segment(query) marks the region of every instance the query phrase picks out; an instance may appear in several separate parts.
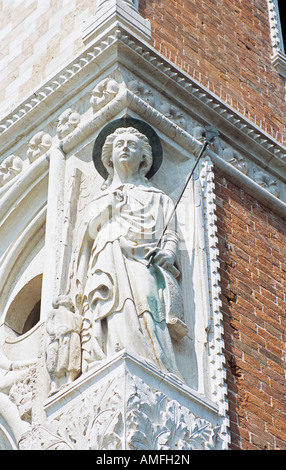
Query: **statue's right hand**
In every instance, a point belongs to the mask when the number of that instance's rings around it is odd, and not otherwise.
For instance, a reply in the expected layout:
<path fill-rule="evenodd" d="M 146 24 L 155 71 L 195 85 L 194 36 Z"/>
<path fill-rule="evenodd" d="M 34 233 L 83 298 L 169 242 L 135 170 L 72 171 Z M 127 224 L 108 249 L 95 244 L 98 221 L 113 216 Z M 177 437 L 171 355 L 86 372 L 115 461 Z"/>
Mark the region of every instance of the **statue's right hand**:
<path fill-rule="evenodd" d="M 127 200 L 127 195 L 125 194 L 120 190 L 116 190 L 112 192 L 109 197 L 109 204 L 111 208 L 117 212 L 120 212 L 121 208 L 126 204 Z"/>

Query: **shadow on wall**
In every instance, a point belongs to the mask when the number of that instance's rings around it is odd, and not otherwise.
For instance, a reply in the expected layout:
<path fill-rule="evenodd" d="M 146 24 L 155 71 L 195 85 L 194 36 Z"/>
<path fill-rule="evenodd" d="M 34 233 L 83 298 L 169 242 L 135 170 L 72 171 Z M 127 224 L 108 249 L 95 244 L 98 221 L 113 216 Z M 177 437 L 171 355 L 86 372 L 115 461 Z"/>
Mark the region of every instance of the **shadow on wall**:
<path fill-rule="evenodd" d="M 42 283 L 42 273 L 29 281 L 19 292 L 11 304 L 6 315 L 4 325 L 5 323 L 5 329 L 8 334 L 13 337 L 17 337 L 26 333 L 34 327 L 39 322 L 40 318 L 41 297 Z"/>

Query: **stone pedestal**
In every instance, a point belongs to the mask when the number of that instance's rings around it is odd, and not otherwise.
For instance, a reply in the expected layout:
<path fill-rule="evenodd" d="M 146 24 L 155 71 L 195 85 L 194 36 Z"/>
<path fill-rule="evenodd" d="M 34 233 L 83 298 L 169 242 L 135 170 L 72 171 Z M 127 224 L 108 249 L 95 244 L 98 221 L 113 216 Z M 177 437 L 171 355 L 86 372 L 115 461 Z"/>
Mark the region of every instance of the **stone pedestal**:
<path fill-rule="evenodd" d="M 224 449 L 224 435 L 221 416 L 216 405 L 187 387 L 175 376 L 163 373 L 152 364 L 125 351 L 120 351 L 117 355 L 79 378 L 73 384 L 49 398 L 45 404 L 46 422 L 39 426 L 32 428 L 22 439 L 19 447 L 23 450 L 71 449 L 78 450 L 139 450 L 143 451 L 154 450 L 185 450 Z"/>

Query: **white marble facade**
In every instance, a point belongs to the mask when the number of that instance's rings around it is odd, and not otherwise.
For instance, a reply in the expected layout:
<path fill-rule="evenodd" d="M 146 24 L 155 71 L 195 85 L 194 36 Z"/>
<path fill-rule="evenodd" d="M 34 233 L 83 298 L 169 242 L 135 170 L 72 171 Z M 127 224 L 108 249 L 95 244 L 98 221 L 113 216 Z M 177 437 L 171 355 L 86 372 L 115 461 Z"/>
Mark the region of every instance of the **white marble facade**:
<path fill-rule="evenodd" d="M 150 24 L 138 14 L 138 1 L 101 1 L 98 10 L 104 12 L 104 22 L 95 15 L 84 34 L 86 51 L 50 82 L 35 94 L 33 101 L 1 124 L 0 195 L 0 449 L 99 449 L 104 450 L 227 449 L 229 444 L 219 272 L 214 193 L 214 165 L 239 180 L 265 202 L 283 211 L 284 185 L 267 171 L 255 182 L 257 160 L 252 160 L 245 148 L 229 145 L 227 123 L 202 157 L 193 178 L 184 193 L 150 267 L 147 262 L 204 142 L 205 126 L 214 124 L 207 108 L 215 103 L 148 47 Z M 262 137 L 257 134 L 252 144 L 261 147 Z M 263 138 L 262 160 L 269 150 Z M 276 147 L 276 158 L 284 162 L 281 150 Z M 224 117 L 223 103 L 214 108 Z M 238 132 L 247 132 L 247 123 Z"/>

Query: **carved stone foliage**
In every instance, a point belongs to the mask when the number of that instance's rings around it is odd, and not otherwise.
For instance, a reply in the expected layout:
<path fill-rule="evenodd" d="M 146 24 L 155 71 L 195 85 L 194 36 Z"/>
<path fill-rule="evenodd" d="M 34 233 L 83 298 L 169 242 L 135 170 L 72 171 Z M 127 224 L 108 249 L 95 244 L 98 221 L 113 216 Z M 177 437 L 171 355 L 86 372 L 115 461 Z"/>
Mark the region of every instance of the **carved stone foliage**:
<path fill-rule="evenodd" d="M 43 131 L 39 131 L 36 135 L 35 134 L 29 142 L 28 147 L 28 151 L 27 153 L 30 163 L 32 163 L 42 155 L 47 152 L 50 148 L 52 144 L 52 137 L 47 133 Z"/>
<path fill-rule="evenodd" d="M 59 139 L 62 139 L 71 133 L 78 125 L 80 121 L 80 117 L 79 113 L 74 110 L 70 108 L 69 108 L 63 112 L 59 117 L 58 119 L 57 132 Z"/>
<path fill-rule="evenodd" d="M 249 166 L 245 158 L 240 154 L 231 148 L 229 147 L 224 149 L 222 154 L 224 159 L 239 170 L 244 174 L 247 175 L 249 170 Z"/>
<path fill-rule="evenodd" d="M 279 192 L 277 182 L 268 174 L 262 171 L 258 171 L 255 175 L 255 181 L 263 188 L 267 190 L 271 193 L 276 197 L 279 198 Z"/>
<path fill-rule="evenodd" d="M 116 380 L 112 379 L 106 382 L 87 396 L 76 401 L 74 405 L 59 415 L 54 421 L 45 423 L 45 425 L 34 429 L 23 438 L 20 446 L 21 450 L 46 450 L 49 448 L 60 450 L 64 449 L 77 450 L 117 450 L 122 449 L 123 429 L 123 418 L 121 409 L 122 391 L 119 386 L 120 382 L 120 377 Z"/>
<path fill-rule="evenodd" d="M 132 419 L 131 424 L 134 428 L 129 437 L 129 444 L 131 449 L 138 450 L 146 450 L 150 449 L 155 450 L 215 450 L 215 441 L 218 429 L 212 427 L 209 423 L 202 419 L 196 418 L 193 414 L 186 412 L 186 409 L 173 400 L 168 402 L 167 397 L 160 393 L 155 393 L 153 404 L 144 402 L 130 414 Z"/>
<path fill-rule="evenodd" d="M 31 411 L 35 390 L 36 368 L 36 360 L 18 361 L 12 361 L 8 359 L 0 343 L 0 451 L 6 448 L 5 440 L 1 434 L 1 428 L 4 422 L 4 430 L 7 425 L 6 435 L 10 437 L 11 441 L 14 440 L 16 444 L 23 434 L 30 429 L 30 423 L 32 416 Z"/>
<path fill-rule="evenodd" d="M 19 450 L 23 451 L 28 450 L 73 450 L 73 448 L 69 446 L 67 442 L 63 441 L 61 438 L 51 431 L 42 426 L 36 426 L 23 435 L 19 443 Z"/>
<path fill-rule="evenodd" d="M 11 155 L 4 160 L 0 166 L 0 187 L 4 186 L 6 184 L 14 178 L 21 172 L 23 167 L 23 163 L 20 157 L 13 155 Z"/>
<path fill-rule="evenodd" d="M 21 450 L 38 449 L 44 450 L 51 449 L 96 450 L 214 450 L 220 447 L 220 426 L 215 426 L 205 419 L 199 418 L 187 408 L 158 390 L 154 390 L 142 380 L 137 377 L 127 378 L 126 391 L 123 386 L 123 373 L 118 376 L 107 381 L 102 384 L 87 395 L 81 394 L 73 403 L 71 407 L 67 408 L 55 418 L 42 426 L 33 429 L 24 436 L 20 444 Z"/>
<path fill-rule="evenodd" d="M 152 91 L 141 82 L 135 79 L 128 82 L 128 89 L 136 95 L 138 96 L 147 102 L 150 106 L 154 106 L 155 99 L 154 98 Z"/>
<path fill-rule="evenodd" d="M 135 392 L 131 394 L 127 403 L 127 422 L 129 423 L 128 436 L 128 443 L 129 449 L 136 450 L 146 450 L 150 449 L 155 450 L 214 450 L 216 447 L 216 442 L 218 435 L 219 427 L 215 427 L 209 422 L 203 419 L 198 418 L 185 407 L 180 405 L 177 400 L 170 400 L 164 393 L 152 390 L 142 382 L 140 390 L 135 384 Z M 142 399 L 143 391 L 146 396 Z"/>
<path fill-rule="evenodd" d="M 32 406 L 36 388 L 36 368 L 35 366 L 28 369 L 27 374 L 20 380 L 14 384 L 11 388 L 9 395 L 10 400 L 15 403 L 19 411 L 21 419 L 26 421 L 31 422 L 32 418 Z"/>
<path fill-rule="evenodd" d="M 58 418 L 58 434 L 71 446 L 76 450 L 117 450 L 122 448 L 123 424 L 120 403 L 120 395 L 112 385 L 111 381 L 101 387 L 90 397 L 85 398 L 68 412 L 67 415 L 63 415 Z"/>
<path fill-rule="evenodd" d="M 186 119 L 184 115 L 179 109 L 174 106 L 170 105 L 170 104 L 166 102 L 161 106 L 161 110 L 162 114 L 173 121 L 178 125 L 184 129 L 186 128 Z"/>
<path fill-rule="evenodd" d="M 117 94 L 119 90 L 119 85 L 114 79 L 110 78 L 106 78 L 99 83 L 92 91 L 92 95 L 91 98 L 90 103 L 94 111 L 95 112 L 99 110 L 113 99 Z"/>

